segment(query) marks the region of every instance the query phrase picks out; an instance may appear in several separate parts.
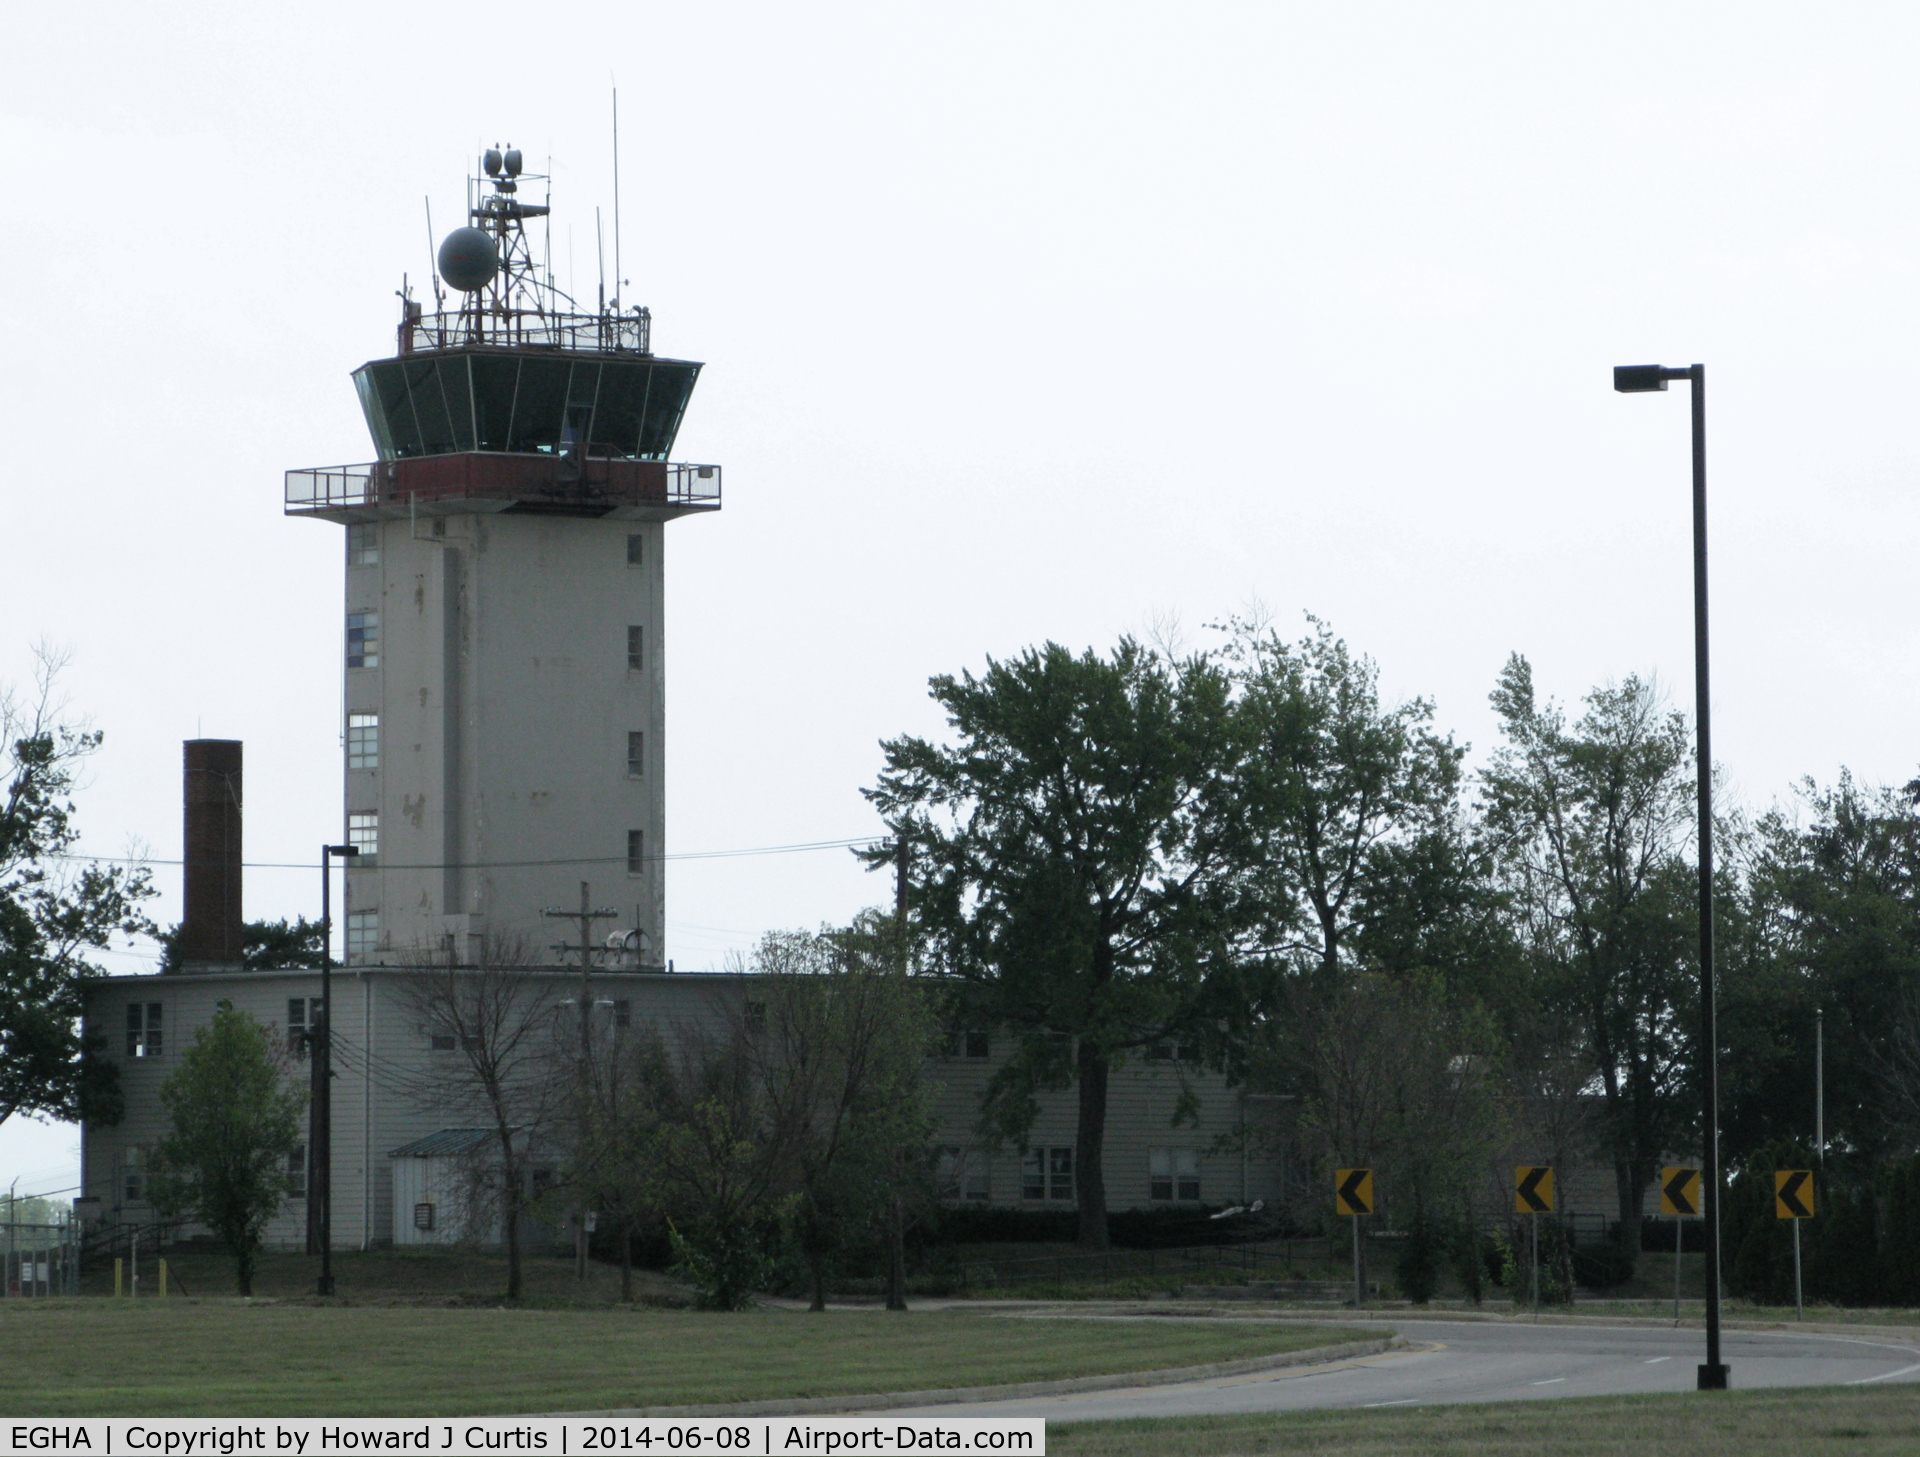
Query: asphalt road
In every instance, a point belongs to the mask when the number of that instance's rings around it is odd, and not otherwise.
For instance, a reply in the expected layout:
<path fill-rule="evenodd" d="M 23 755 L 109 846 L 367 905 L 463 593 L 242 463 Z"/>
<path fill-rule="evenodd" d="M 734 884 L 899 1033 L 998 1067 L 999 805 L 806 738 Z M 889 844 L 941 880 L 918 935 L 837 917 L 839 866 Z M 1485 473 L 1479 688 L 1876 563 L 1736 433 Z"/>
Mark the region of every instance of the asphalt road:
<path fill-rule="evenodd" d="M 889 1412 L 898 1415 L 1040 1416 L 1054 1422 L 1345 1407 L 1368 1407 L 1693 1391 L 1704 1338 L 1698 1329 L 1443 1321 L 1420 1319 L 1374 1322 L 1341 1317 L 1339 1324 L 1400 1331 L 1411 1342 L 1409 1349 L 1325 1365 L 1170 1385 Z M 1725 1331 L 1722 1348 L 1736 1389 L 1920 1380 L 1920 1331 L 1912 1343 L 1822 1333 Z"/>

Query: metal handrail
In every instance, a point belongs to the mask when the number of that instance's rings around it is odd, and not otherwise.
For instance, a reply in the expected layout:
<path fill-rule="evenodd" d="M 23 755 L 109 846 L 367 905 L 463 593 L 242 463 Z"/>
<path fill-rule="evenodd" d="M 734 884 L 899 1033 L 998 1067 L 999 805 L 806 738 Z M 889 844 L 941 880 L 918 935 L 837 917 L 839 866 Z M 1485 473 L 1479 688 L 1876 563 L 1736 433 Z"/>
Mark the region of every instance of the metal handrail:
<path fill-rule="evenodd" d="M 384 461 L 292 470 L 285 472 L 285 506 L 288 511 L 378 504 L 384 501 L 404 503 L 405 494 L 393 485 L 396 466 L 405 462 Z M 720 501 L 722 469 L 717 465 L 666 463 L 665 504 L 698 505 Z M 528 457 L 507 452 L 466 452 L 522 461 Z M 620 458 L 588 457 L 588 464 Z M 541 456 L 537 459 L 557 460 L 562 458 Z"/>
<path fill-rule="evenodd" d="M 474 310 L 434 313 L 402 324 L 401 353 L 472 347 L 522 348 L 547 348 L 578 351 L 650 353 L 650 312 L 641 308 L 632 314 L 545 314 L 519 309 L 502 314 Z"/>

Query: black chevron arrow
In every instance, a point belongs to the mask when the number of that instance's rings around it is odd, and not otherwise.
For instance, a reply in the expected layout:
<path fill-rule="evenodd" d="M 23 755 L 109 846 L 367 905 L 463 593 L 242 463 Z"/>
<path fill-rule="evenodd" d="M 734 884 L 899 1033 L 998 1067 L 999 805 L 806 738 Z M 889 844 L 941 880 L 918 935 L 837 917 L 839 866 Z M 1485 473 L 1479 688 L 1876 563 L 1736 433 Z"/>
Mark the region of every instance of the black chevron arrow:
<path fill-rule="evenodd" d="M 1801 1191 L 1810 1180 L 1810 1173 L 1806 1171 L 1792 1171 L 1776 1192 L 1777 1200 L 1790 1211 L 1792 1218 L 1810 1218 L 1813 1211 L 1800 1199 Z"/>
<path fill-rule="evenodd" d="M 1539 1184 L 1552 1173 L 1550 1166 L 1535 1166 L 1530 1169 L 1519 1185 L 1516 1192 L 1519 1198 L 1531 1207 L 1531 1213 L 1551 1212 L 1551 1207 L 1548 1201 L 1540 1196 L 1537 1190 Z"/>
<path fill-rule="evenodd" d="M 1346 1179 L 1339 1188 L 1340 1199 L 1349 1209 L 1364 1213 L 1371 1213 L 1371 1207 L 1363 1198 L 1361 1191 L 1369 1176 L 1370 1169 L 1356 1169 L 1350 1171 Z"/>
<path fill-rule="evenodd" d="M 1663 1187 L 1663 1192 L 1675 1210 L 1681 1215 L 1694 1215 L 1697 1211 L 1689 1195 L 1689 1186 L 1698 1174 L 1696 1170 L 1684 1168 L 1676 1171 L 1674 1175 Z"/>

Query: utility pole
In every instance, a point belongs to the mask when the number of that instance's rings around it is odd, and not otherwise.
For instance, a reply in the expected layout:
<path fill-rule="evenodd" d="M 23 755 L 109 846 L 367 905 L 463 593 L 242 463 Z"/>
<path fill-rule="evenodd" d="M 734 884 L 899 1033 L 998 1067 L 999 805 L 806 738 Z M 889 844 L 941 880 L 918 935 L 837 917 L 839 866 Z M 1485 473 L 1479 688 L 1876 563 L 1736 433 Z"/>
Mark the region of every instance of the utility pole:
<path fill-rule="evenodd" d="M 591 1015 L 592 925 L 595 920 L 613 919 L 618 915 L 614 909 L 591 909 L 589 882 L 580 882 L 580 907 L 577 912 L 549 908 L 542 911 L 544 917 L 571 920 L 577 923 L 580 940 L 577 946 L 562 942 L 552 947 L 563 955 L 576 950 L 580 953 L 581 985 L 579 995 L 579 1023 L 580 1037 L 578 1098 L 580 1115 L 579 1132 L 583 1151 L 589 1132 L 590 1109 L 588 1094 L 591 1051 Z M 576 1277 L 584 1281 L 587 1273 L 587 1237 L 585 1200 L 576 1200 L 575 1223 Z"/>
<path fill-rule="evenodd" d="M 899 1184 L 905 1175 L 901 1151 L 895 1150 L 896 1177 L 888 1235 L 888 1269 L 885 1306 L 888 1311 L 906 1311 L 904 1257 L 905 1207 Z M 898 942 L 899 969 L 904 976 L 911 967 L 908 937 L 908 891 L 909 843 L 903 826 L 896 830 L 895 845 L 896 888 L 895 905 L 895 931 Z"/>
<path fill-rule="evenodd" d="M 349 860 L 360 853 L 353 845 L 322 845 L 322 969 L 320 1011 L 317 1020 L 309 1007 L 309 1038 L 313 1092 L 310 1122 L 308 1196 L 310 1253 L 316 1245 L 321 1264 L 315 1293 L 329 1297 L 336 1292 L 331 1263 L 331 1012 L 331 868 L 334 857 Z"/>
<path fill-rule="evenodd" d="M 1816 1008 L 1816 1141 L 1817 1163 L 1824 1166 L 1824 1009 Z M 1796 1239 L 1798 1227 L 1796 1222 Z"/>

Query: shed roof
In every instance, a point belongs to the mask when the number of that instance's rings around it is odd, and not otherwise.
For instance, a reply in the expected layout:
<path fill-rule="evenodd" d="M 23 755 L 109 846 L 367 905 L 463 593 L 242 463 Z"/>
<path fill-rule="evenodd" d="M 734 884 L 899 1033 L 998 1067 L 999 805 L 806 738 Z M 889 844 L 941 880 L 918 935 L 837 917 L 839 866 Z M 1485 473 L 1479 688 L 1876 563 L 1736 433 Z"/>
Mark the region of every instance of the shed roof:
<path fill-rule="evenodd" d="M 392 1158 L 409 1157 L 423 1158 L 461 1154 L 472 1150 L 495 1135 L 492 1129 L 443 1129 L 392 1150 L 388 1156 Z"/>

